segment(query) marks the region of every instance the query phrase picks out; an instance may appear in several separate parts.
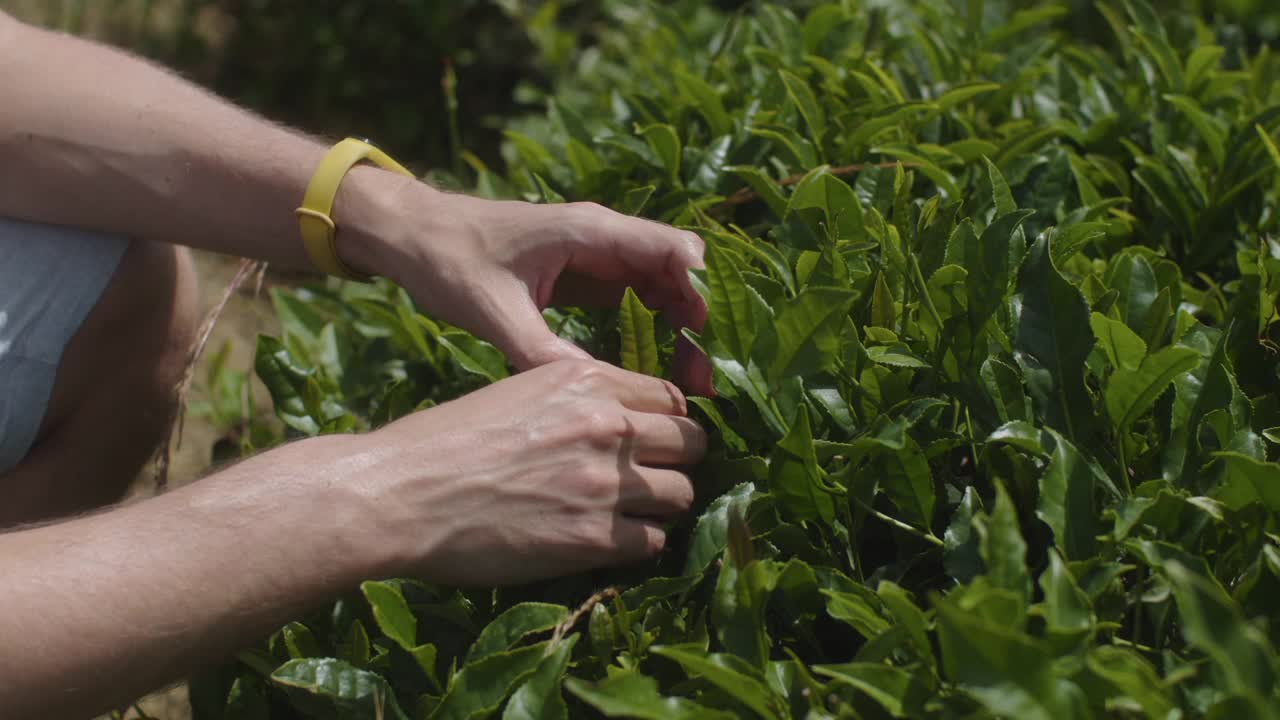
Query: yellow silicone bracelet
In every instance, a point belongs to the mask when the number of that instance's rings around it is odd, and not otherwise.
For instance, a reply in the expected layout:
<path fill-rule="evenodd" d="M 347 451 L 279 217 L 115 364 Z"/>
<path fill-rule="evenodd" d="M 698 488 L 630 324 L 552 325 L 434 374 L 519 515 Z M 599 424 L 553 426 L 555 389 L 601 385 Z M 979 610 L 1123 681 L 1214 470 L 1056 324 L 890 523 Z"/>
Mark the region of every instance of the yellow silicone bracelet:
<path fill-rule="evenodd" d="M 367 142 L 348 137 L 336 144 L 320 162 L 307 187 L 302 204 L 295 212 L 304 246 L 314 265 L 326 273 L 351 280 L 366 282 L 371 280 L 370 276 L 357 272 L 341 260 L 337 253 L 336 240 L 337 227 L 332 216 L 333 205 L 341 182 L 350 169 L 359 162 L 366 160 L 386 170 L 412 177 L 412 173 L 383 152 Z"/>

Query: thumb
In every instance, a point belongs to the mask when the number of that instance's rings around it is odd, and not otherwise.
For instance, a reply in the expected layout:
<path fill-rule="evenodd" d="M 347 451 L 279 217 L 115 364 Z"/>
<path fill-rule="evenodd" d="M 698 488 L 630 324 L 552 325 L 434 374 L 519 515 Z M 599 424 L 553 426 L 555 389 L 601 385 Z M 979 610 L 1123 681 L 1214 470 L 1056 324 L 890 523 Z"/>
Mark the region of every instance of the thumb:
<path fill-rule="evenodd" d="M 539 310 L 525 290 L 491 295 L 485 309 L 483 327 L 477 329 L 499 348 L 518 370 L 524 371 L 559 360 L 574 359 L 592 360 L 591 355 L 571 342 L 556 335 L 547 325 Z"/>

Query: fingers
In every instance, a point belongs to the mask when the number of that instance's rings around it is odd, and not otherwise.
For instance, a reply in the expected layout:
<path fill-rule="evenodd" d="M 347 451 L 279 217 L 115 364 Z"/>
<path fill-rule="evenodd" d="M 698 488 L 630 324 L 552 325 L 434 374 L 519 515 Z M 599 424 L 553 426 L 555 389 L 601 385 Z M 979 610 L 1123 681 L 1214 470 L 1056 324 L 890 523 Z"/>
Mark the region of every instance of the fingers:
<path fill-rule="evenodd" d="M 631 450 L 633 459 L 637 464 L 656 466 L 687 466 L 697 464 L 706 453 L 707 443 L 706 433 L 698 423 L 686 417 L 639 413 L 630 413 L 627 418 L 634 431 Z"/>
<path fill-rule="evenodd" d="M 603 280 L 571 271 L 565 270 L 556 280 L 550 304 L 554 306 L 605 307 L 614 307 L 620 304 L 626 285 L 616 282 Z M 643 301 L 648 295 L 639 288 L 634 288 Z"/>
<path fill-rule="evenodd" d="M 688 274 L 690 270 L 704 267 L 703 257 L 704 247 L 702 239 L 694 233 L 653 222 L 618 215 L 616 229 L 618 239 L 613 245 L 623 263 L 634 270 L 628 278 L 629 284 L 650 289 L 645 300 L 654 304 L 668 316 L 674 326 L 691 328 L 699 332 L 704 325 L 707 311 L 704 301 L 694 289 Z"/>
<path fill-rule="evenodd" d="M 582 396 L 611 398 L 627 409 L 642 413 L 683 416 L 687 414 L 687 407 L 683 393 L 673 384 L 667 381 L 642 374 L 630 372 L 601 361 L 590 360 L 561 363 L 544 371 L 546 380 L 558 387 L 562 386 Z"/>
<path fill-rule="evenodd" d="M 687 406 L 684 395 L 674 384 L 665 380 L 620 369 L 604 363 L 598 363 L 602 372 L 607 378 L 614 397 L 625 407 L 639 413 L 654 413 L 665 415 L 686 416 Z"/>
<path fill-rule="evenodd" d="M 679 471 L 669 469 L 633 466 L 624 470 L 621 477 L 617 510 L 621 514 L 632 517 L 658 519 L 667 519 L 686 512 L 694 502 L 694 489 L 688 477 Z"/>
<path fill-rule="evenodd" d="M 688 277 L 688 270 L 703 267 L 704 243 L 698 235 L 663 224 L 620 214 L 597 205 L 585 203 L 563 206 L 573 215 L 575 244 L 567 270 L 621 286 L 650 289 L 646 302 L 653 302 L 670 314 L 678 325 L 700 329 L 705 318 L 705 308 Z"/>
<path fill-rule="evenodd" d="M 503 352 L 514 366 L 521 370 L 526 370 L 560 360 L 591 360 L 589 353 L 557 335 L 550 330 L 526 288 L 517 279 L 509 278 L 502 282 L 494 282 L 494 287 L 477 299 L 478 304 L 484 305 L 476 315 L 489 328 L 476 328 L 477 334 L 488 338 Z"/>
<path fill-rule="evenodd" d="M 666 533 L 661 523 L 650 519 L 616 516 L 610 531 L 608 542 L 609 552 L 605 562 L 609 564 L 642 562 L 658 555 L 665 547 Z"/>
<path fill-rule="evenodd" d="M 562 294 L 592 298 L 618 298 L 626 285 L 636 288 L 645 303 L 663 311 L 675 328 L 688 327 L 699 332 L 705 324 L 707 309 L 704 301 L 694 289 L 688 275 L 690 270 L 703 267 L 704 242 L 697 234 L 647 220 L 622 215 L 598 206 L 587 204 L 571 206 L 586 220 L 568 268 L 571 273 L 588 276 L 598 281 L 583 293 L 583 283 L 575 282 Z M 681 385 L 698 395 L 713 395 L 710 363 L 683 338 L 678 338 L 674 372 Z"/>
<path fill-rule="evenodd" d="M 676 339 L 675 353 L 672 364 L 672 371 L 677 383 L 688 390 L 690 394 L 711 397 L 715 396 L 712 380 L 712 368 L 709 358 L 682 336 Z"/>
<path fill-rule="evenodd" d="M 696 234 L 649 220 L 627 216 L 591 203 L 577 203 L 560 207 L 571 214 L 568 219 L 575 227 L 576 244 L 571 264 L 574 269 L 602 279 L 619 279 L 631 275 L 647 279 L 665 275 L 683 285 L 689 285 L 686 274 L 688 269 L 703 267 L 702 255 L 703 251 L 702 241 Z"/>

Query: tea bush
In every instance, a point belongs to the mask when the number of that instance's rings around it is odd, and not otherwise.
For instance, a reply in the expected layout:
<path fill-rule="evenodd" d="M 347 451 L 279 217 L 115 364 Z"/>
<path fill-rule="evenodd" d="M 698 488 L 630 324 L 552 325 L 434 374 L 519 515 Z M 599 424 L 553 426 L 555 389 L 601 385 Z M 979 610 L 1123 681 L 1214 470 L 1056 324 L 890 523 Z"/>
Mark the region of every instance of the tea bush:
<path fill-rule="evenodd" d="M 558 82 L 546 114 L 511 126 L 506 173 L 472 162 L 478 192 L 548 201 L 588 200 L 695 229 L 707 240 L 706 270 L 694 276 L 710 307 L 705 330 L 686 334 L 712 357 L 718 398 L 690 398 L 712 437 L 711 454 L 694 473 L 701 505 L 653 566 L 605 571 L 522 587 L 467 592 L 408 580 L 371 581 L 324 612 L 291 624 L 192 688 L 199 717 L 578 718 L 1277 717 L 1280 626 L 1280 216 L 1280 62 L 1237 27 L 1183 12 L 1157 12 L 1142 0 L 1081 4 L 867 0 L 719 10 L 698 2 L 613 6 L 611 25 Z M 256 366 L 292 434 L 364 430 L 504 377 L 509 369 L 493 346 L 419 314 L 397 287 L 335 284 L 274 295 L 283 337 L 260 339 Z M 602 358 L 661 375 L 675 334 L 629 293 L 618 311 L 548 310 L 556 330 Z"/>

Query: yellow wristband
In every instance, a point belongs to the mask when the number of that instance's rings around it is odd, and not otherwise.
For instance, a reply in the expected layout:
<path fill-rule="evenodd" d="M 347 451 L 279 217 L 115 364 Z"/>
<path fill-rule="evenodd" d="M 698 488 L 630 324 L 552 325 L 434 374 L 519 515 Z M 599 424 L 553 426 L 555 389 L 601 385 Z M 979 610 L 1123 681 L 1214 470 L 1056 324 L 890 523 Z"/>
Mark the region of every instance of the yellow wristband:
<path fill-rule="evenodd" d="M 351 280 L 369 282 L 371 277 L 353 270 L 339 258 L 336 245 L 337 228 L 331 215 L 336 195 L 343 178 L 354 165 L 366 160 L 384 169 L 412 177 L 410 172 L 386 154 L 367 142 L 348 137 L 336 144 L 320 162 L 306 189 L 301 207 L 295 211 L 305 249 L 315 266 L 326 273 Z"/>

